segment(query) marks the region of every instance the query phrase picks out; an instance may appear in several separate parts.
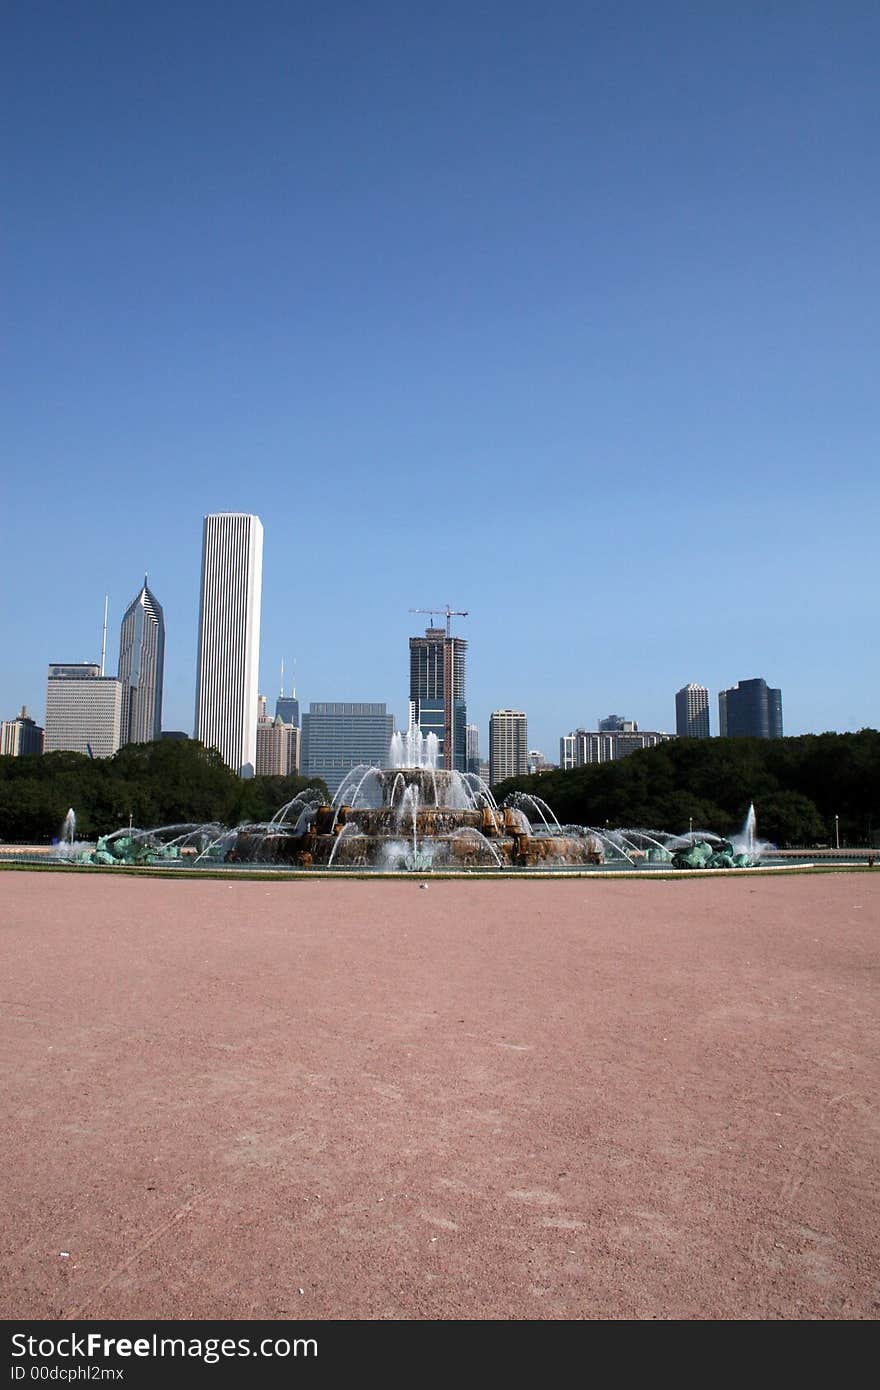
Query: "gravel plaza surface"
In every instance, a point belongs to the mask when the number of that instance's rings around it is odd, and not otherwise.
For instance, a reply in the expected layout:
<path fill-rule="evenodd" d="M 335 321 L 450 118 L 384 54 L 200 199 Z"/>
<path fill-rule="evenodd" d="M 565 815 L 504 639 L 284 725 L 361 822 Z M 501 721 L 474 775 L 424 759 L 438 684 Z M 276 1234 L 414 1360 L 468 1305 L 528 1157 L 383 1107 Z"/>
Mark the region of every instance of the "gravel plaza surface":
<path fill-rule="evenodd" d="M 0 873 L 3 1093 L 0 1315 L 10 1318 L 876 1318 L 880 1310 L 878 1170 L 880 871 L 666 880 L 236 881 L 20 871 Z"/>

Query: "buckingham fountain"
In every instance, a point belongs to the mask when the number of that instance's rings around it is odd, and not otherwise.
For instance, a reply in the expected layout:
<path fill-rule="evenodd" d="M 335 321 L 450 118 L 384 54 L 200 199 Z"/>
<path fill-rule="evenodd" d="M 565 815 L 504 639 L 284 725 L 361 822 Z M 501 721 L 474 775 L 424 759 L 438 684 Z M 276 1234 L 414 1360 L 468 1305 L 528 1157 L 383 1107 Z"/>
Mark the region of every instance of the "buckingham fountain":
<path fill-rule="evenodd" d="M 269 821 L 244 824 L 232 829 L 216 823 L 167 825 L 147 830 L 128 826 L 100 839 L 94 847 L 73 846 L 69 812 L 63 858 L 84 864 L 182 867 L 252 866 L 404 872 L 495 870 L 507 871 L 671 868 L 692 869 L 748 867 L 759 862 L 764 847 L 756 839 L 753 807 L 740 835 L 729 841 L 707 830 L 676 836 L 658 830 L 561 825 L 545 800 L 525 792 L 514 792 L 499 806 L 489 786 L 477 775 L 439 768 L 438 738 L 415 727 L 393 736 L 387 768 L 361 765 L 348 772 L 330 802 L 316 788 L 308 788 L 283 805 Z"/>
<path fill-rule="evenodd" d="M 599 848 L 581 827 L 562 827 L 542 800 L 526 795 L 499 808 L 488 786 L 477 775 L 438 768 L 438 738 L 431 732 L 425 737 L 417 727 L 393 736 L 388 769 L 362 765 L 348 772 L 330 804 L 317 805 L 313 794 L 304 793 L 286 805 L 268 825 L 241 826 L 223 856 L 228 863 L 265 862 L 309 866 L 425 871 L 437 868 L 533 868 L 548 864 L 582 865 L 602 862 Z M 538 830 L 527 813 L 528 807 L 538 823 Z"/>

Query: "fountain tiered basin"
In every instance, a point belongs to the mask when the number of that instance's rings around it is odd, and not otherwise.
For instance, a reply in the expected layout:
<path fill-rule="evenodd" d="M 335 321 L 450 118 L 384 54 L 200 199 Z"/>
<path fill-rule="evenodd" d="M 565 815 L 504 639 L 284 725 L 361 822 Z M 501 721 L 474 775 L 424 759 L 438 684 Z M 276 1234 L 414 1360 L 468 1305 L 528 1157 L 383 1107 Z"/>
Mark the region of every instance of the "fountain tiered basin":
<path fill-rule="evenodd" d="M 600 846 L 581 827 L 562 828 L 550 814 L 537 829 L 522 808 L 510 805 L 498 808 L 488 788 L 476 777 L 427 765 L 391 769 L 363 768 L 349 775 L 331 805 L 302 804 L 293 820 L 294 803 L 284 808 L 284 815 L 270 825 L 240 828 L 224 856 L 227 863 L 267 862 L 303 866 L 373 867 L 386 869 L 475 868 L 527 868 L 542 865 L 597 865 L 602 859 Z"/>

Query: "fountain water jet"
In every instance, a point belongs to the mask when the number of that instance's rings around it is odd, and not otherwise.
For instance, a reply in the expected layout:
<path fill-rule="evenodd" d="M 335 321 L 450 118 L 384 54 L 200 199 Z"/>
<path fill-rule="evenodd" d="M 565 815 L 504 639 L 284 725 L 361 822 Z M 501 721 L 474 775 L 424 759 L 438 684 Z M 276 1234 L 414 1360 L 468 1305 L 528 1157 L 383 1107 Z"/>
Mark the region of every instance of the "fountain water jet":
<path fill-rule="evenodd" d="M 504 804 L 520 809 L 525 809 L 525 804 L 530 804 L 542 818 L 548 831 L 561 832 L 561 826 L 552 810 L 543 799 L 528 793 L 518 791 L 510 794 Z"/>

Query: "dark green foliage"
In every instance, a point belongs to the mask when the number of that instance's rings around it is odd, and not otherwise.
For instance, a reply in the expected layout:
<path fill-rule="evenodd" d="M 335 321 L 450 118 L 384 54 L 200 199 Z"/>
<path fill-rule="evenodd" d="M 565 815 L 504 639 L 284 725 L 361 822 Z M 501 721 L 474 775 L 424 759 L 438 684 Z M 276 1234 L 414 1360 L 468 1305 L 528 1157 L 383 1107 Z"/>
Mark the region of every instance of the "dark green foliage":
<path fill-rule="evenodd" d="M 685 833 L 690 825 L 728 835 L 740 829 L 750 802 L 754 802 L 759 836 L 780 845 L 834 843 L 834 815 L 839 815 L 840 844 L 861 845 L 876 842 L 880 829 L 880 732 L 868 729 L 856 733 L 811 735 L 777 740 L 739 739 L 677 739 L 613 763 L 585 767 L 566 772 L 555 771 L 506 782 L 494 790 L 499 800 L 516 788 L 545 798 L 563 823 L 653 827 Z"/>
<path fill-rule="evenodd" d="M 323 788 L 324 784 L 317 779 L 308 779 L 298 776 L 261 776 L 246 780 L 238 779 L 238 793 L 233 813 L 228 824 L 240 824 L 246 822 L 259 822 L 268 820 L 286 803 L 307 786 L 315 785 Z"/>
<path fill-rule="evenodd" d="M 179 822 L 219 821 L 228 825 L 268 818 L 286 801 L 308 785 L 324 785 L 302 777 L 241 779 L 226 766 L 218 753 L 193 740 L 166 740 L 124 747 L 111 759 L 92 760 L 81 754 L 62 752 L 18 758 L 0 757 L 0 841 L 44 843 L 57 836 L 68 808 L 76 809 L 78 838 L 94 839 L 132 821 L 135 826 L 148 827 Z"/>

